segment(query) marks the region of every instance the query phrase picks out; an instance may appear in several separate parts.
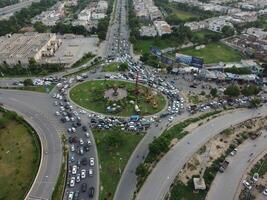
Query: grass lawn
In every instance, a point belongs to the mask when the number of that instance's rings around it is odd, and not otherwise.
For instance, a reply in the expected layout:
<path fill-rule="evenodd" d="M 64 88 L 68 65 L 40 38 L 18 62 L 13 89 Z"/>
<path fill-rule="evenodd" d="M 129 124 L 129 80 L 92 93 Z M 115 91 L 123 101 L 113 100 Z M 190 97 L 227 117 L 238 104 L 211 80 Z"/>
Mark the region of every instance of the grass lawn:
<path fill-rule="evenodd" d="M 211 43 L 207 44 L 205 48 L 199 50 L 195 50 L 195 48 L 194 47 L 186 48 L 179 50 L 179 53 L 199 57 L 204 59 L 204 63 L 208 64 L 210 63 L 227 62 L 231 62 L 240 61 L 244 56 L 240 53 L 229 47 L 219 42 L 215 42 L 217 43 Z"/>
<path fill-rule="evenodd" d="M 108 64 L 108 65 L 103 67 L 103 71 L 106 72 L 116 72 L 120 70 L 118 68 L 121 63 L 115 62 L 114 63 Z"/>
<path fill-rule="evenodd" d="M 177 45 L 176 42 L 171 40 L 172 39 L 164 38 L 159 38 L 161 39 L 155 38 L 149 38 L 151 39 L 146 39 L 142 40 L 142 39 L 137 40 L 134 44 L 134 51 L 137 53 L 141 53 L 139 54 L 145 53 L 149 53 L 149 48 L 152 47 L 156 47 L 160 49 L 164 49 L 170 47 L 175 47 Z"/>
<path fill-rule="evenodd" d="M 193 17 L 197 17 L 199 16 L 191 12 L 181 11 L 183 10 L 176 10 L 178 9 L 174 10 L 174 14 L 180 19 L 183 21 L 185 21 L 189 20 Z"/>
<path fill-rule="evenodd" d="M 101 166 L 100 171 L 100 187 L 102 190 L 100 188 L 100 200 L 112 200 L 118 183 L 124 168 L 130 156 L 141 139 L 144 135 L 124 132 L 117 130 L 103 131 L 94 129 L 93 132 L 97 147 L 98 152 L 99 162 Z M 108 134 L 116 134 L 121 140 L 122 144 L 116 147 L 111 148 L 106 145 L 104 141 Z"/>
<path fill-rule="evenodd" d="M 38 170 L 39 163 L 40 157 L 40 147 L 37 138 L 33 137 L 32 133 L 29 132 L 29 127 L 16 121 L 12 119 L 7 119 L 7 122 L 5 124 L 5 128 L 0 129 L 0 182 L 0 200 L 20 200 L 24 198 L 30 188 L 33 181 Z M 1 121 L 6 117 L 1 114 L 0 117 Z"/>
<path fill-rule="evenodd" d="M 73 88 L 70 92 L 70 97 L 74 102 L 87 109 L 101 113 L 108 114 L 112 114 L 120 116 L 129 116 L 135 114 L 134 105 L 129 103 L 129 101 L 136 101 L 135 87 L 135 83 L 126 82 L 124 81 L 102 80 L 98 80 L 96 81 L 88 81 L 78 85 Z M 140 114 L 143 115 L 148 115 L 156 113 L 163 109 L 166 103 L 164 98 L 160 93 L 156 94 L 153 98 L 149 100 L 147 95 L 151 94 L 151 90 L 144 86 L 139 85 L 140 94 L 138 97 L 138 105 L 141 111 Z M 124 88 L 127 92 L 127 97 L 121 100 L 116 102 L 110 101 L 104 98 L 104 92 L 112 88 L 115 83 L 118 88 Z M 111 113 L 106 110 L 107 106 L 113 105 L 115 103 L 121 106 L 121 110 L 115 113 L 115 112 Z M 153 99 L 157 105 L 155 107 L 153 104 Z"/>

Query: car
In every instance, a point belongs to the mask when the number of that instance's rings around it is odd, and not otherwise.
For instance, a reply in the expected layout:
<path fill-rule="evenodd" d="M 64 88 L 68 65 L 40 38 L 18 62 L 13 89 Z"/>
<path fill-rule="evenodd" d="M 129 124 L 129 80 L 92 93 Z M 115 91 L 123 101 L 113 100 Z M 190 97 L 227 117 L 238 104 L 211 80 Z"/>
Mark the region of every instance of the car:
<path fill-rule="evenodd" d="M 74 187 L 75 185 L 75 177 L 71 177 L 70 183 L 70 187 Z"/>
<path fill-rule="evenodd" d="M 72 173 L 74 176 L 77 172 L 77 165 L 73 165 L 72 169 Z"/>
<path fill-rule="evenodd" d="M 89 198 L 93 198 L 94 197 L 94 193 L 95 191 L 94 187 L 90 187 L 89 190 L 88 194 Z"/>
<path fill-rule="evenodd" d="M 86 178 L 86 171 L 87 170 L 83 169 L 81 171 L 81 177 L 82 179 Z"/>
<path fill-rule="evenodd" d="M 80 139 L 79 142 L 80 140 L 80 145 L 83 145 L 84 143 L 83 139 L 81 137 Z"/>
<path fill-rule="evenodd" d="M 258 173 L 254 173 L 252 179 L 254 183 L 258 181 L 259 175 Z"/>
<path fill-rule="evenodd" d="M 72 191 L 70 191 L 68 195 L 68 200 L 72 200 L 74 196 L 74 192 Z"/>
<path fill-rule="evenodd" d="M 262 193 L 263 195 L 267 196 L 267 187 Z"/>
<path fill-rule="evenodd" d="M 90 136 L 91 135 L 87 132 L 85 132 L 86 137 L 89 138 Z"/>
<path fill-rule="evenodd" d="M 91 168 L 88 170 L 89 176 L 93 176 L 93 169 Z"/>
<path fill-rule="evenodd" d="M 71 148 L 72 153 L 74 150 L 75 152 L 75 147 L 72 143 Z"/>
<path fill-rule="evenodd" d="M 74 194 L 74 200 L 78 200 L 79 198 L 79 191 L 76 191 Z"/>
<path fill-rule="evenodd" d="M 90 159 L 90 165 L 93 166 L 94 166 L 94 158 L 92 156 Z"/>
<path fill-rule="evenodd" d="M 83 183 L 81 187 L 81 191 L 84 192 L 88 191 L 87 190 L 87 184 L 85 183 Z"/>
<path fill-rule="evenodd" d="M 85 133 L 87 131 L 87 127 L 86 126 L 82 126 L 82 129 Z"/>
<path fill-rule="evenodd" d="M 252 189 L 252 187 L 250 183 L 248 181 L 244 180 L 242 181 L 244 182 L 242 182 L 245 187 L 250 190 Z"/>
<path fill-rule="evenodd" d="M 86 164 L 87 166 L 88 160 L 87 162 L 87 158 L 84 157 L 83 159 L 82 157 L 81 164 L 85 166 Z"/>
<path fill-rule="evenodd" d="M 81 175 L 79 174 L 77 174 L 76 178 L 76 182 L 79 183 L 81 179 Z"/>
<path fill-rule="evenodd" d="M 84 147 L 86 152 L 90 151 L 90 145 L 86 144 Z"/>
<path fill-rule="evenodd" d="M 57 110 L 55 113 L 56 116 L 59 116 L 60 114 L 59 110 L 58 112 Z"/>
<path fill-rule="evenodd" d="M 87 144 L 90 145 L 91 145 L 91 143 L 90 139 L 87 139 Z"/>
<path fill-rule="evenodd" d="M 170 122 L 172 122 L 174 118 L 173 117 L 172 115 L 168 120 Z"/>
<path fill-rule="evenodd" d="M 234 149 L 234 150 L 230 152 L 230 155 L 233 156 L 237 153 L 237 148 Z"/>

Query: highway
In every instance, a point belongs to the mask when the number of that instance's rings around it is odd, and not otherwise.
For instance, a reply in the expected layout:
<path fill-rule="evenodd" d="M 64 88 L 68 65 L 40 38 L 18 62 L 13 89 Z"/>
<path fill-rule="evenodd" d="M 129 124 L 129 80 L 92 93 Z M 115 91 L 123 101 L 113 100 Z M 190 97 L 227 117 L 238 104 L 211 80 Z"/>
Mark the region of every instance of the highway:
<path fill-rule="evenodd" d="M 11 16 L 16 12 L 20 11 L 23 8 L 30 6 L 32 3 L 33 2 L 40 2 L 40 0 L 27 0 L 29 1 L 25 1 L 15 4 L 1 8 L 0 9 L 0 20 L 7 19 Z"/>
<path fill-rule="evenodd" d="M 247 168 L 251 165 L 251 161 L 264 151 L 267 150 L 266 142 L 267 144 L 267 132 L 264 130 L 263 134 L 254 140 L 249 140 L 239 146 L 237 154 L 234 156 L 229 156 L 227 159 L 230 163 L 224 173 L 217 173 L 217 174 L 212 184 L 207 196 L 207 200 L 212 200 L 216 199 L 217 200 L 234 199 L 238 199 L 239 194 L 237 191 L 238 187 L 242 185 L 242 177 L 246 172 Z M 251 157 L 250 154 L 252 153 L 254 154 Z"/>
<path fill-rule="evenodd" d="M 26 199 L 32 200 L 43 199 L 51 199 L 52 192 L 58 177 L 61 165 L 62 159 L 62 148 L 60 136 L 64 129 L 57 121 L 52 113 L 53 108 L 49 103 L 49 97 L 45 94 L 21 91 L 0 90 L 0 102 L 3 103 L 6 108 L 14 111 L 23 116 L 33 127 L 37 132 L 41 141 L 42 149 L 42 160 L 40 164 L 39 170 L 32 187 L 27 196 Z"/>
<path fill-rule="evenodd" d="M 138 194 L 136 199 L 141 200 L 155 200 L 155 199 L 159 200 L 164 198 L 175 178 L 177 174 L 182 168 L 185 163 L 192 157 L 194 153 L 210 139 L 216 135 L 223 130 L 231 126 L 256 116 L 260 113 L 260 115 L 266 115 L 267 109 L 265 106 L 258 109 L 249 110 L 247 109 L 238 110 L 231 113 L 228 113 L 211 120 L 203 125 L 197 128 L 178 142 L 158 163 L 149 176 L 141 189 Z"/>

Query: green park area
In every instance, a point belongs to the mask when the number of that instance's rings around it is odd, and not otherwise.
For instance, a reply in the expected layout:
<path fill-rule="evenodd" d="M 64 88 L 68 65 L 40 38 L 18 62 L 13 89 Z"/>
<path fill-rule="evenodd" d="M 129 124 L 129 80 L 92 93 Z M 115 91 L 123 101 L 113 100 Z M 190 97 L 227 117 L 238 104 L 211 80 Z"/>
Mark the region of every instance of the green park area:
<path fill-rule="evenodd" d="M 104 65 L 103 71 L 106 72 L 111 72 L 126 71 L 128 69 L 128 65 L 125 63 L 114 62 L 109 64 L 105 66 Z"/>
<path fill-rule="evenodd" d="M 97 80 L 95 81 L 88 81 L 80 84 L 71 89 L 70 93 L 70 97 L 74 102 L 83 107 L 90 110 L 101 113 L 106 114 L 111 114 L 119 116 L 129 116 L 133 114 L 137 114 L 134 103 L 136 101 L 140 111 L 138 114 L 145 115 L 150 115 L 158 112 L 162 110 L 166 103 L 165 99 L 163 95 L 146 87 L 142 85 L 138 85 L 138 89 L 136 91 L 136 85 L 133 83 L 124 81 L 104 80 Z"/>
<path fill-rule="evenodd" d="M 14 113 L 8 112 L 1 108 L 0 111 L 0 181 L 0 200 L 19 200 L 24 199 L 28 191 L 31 186 L 37 172 L 40 160 L 40 148 L 39 139 L 34 131 L 23 119 L 19 117 Z"/>
<path fill-rule="evenodd" d="M 140 39 L 134 42 L 134 51 L 139 54 L 148 53 L 149 53 L 149 48 L 152 47 L 156 47 L 160 49 L 164 49 L 170 47 L 174 47 L 178 45 L 179 44 L 169 38 L 150 38 L 148 39 Z"/>
<path fill-rule="evenodd" d="M 210 43 L 205 46 L 204 48 L 197 50 L 194 47 L 186 48 L 179 50 L 179 53 L 199 57 L 204 59 L 204 63 L 208 64 L 212 63 L 227 62 L 233 62 L 240 61 L 243 57 L 243 55 L 237 51 L 227 46 L 222 43 L 218 42 L 213 42 L 215 43 Z"/>
<path fill-rule="evenodd" d="M 195 13 L 185 11 L 179 10 L 176 9 L 174 12 L 174 13 L 177 17 L 183 21 L 186 21 L 192 19 L 194 17 L 198 17 L 198 15 L 194 14 Z"/>
<path fill-rule="evenodd" d="M 125 132 L 118 130 L 112 130 L 104 131 L 95 129 L 93 132 L 95 140 L 97 145 L 100 168 L 100 200 L 112 200 L 122 173 L 127 162 L 130 157 L 136 146 L 142 138 L 144 136 L 141 134 L 134 134 Z"/>

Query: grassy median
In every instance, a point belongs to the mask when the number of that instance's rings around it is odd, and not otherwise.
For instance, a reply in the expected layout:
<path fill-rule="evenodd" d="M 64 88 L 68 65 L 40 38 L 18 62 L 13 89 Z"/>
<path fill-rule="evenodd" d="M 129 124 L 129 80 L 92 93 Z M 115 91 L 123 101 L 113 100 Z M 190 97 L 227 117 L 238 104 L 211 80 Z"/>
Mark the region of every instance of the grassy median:
<path fill-rule="evenodd" d="M 124 168 L 127 162 L 135 148 L 144 135 L 138 134 L 125 132 L 118 130 L 111 130 L 105 131 L 94 129 L 93 132 L 97 146 L 100 168 L 100 200 L 112 200 L 118 183 Z"/>
<path fill-rule="evenodd" d="M 0 181 L 0 200 L 19 200 L 24 199 L 27 193 L 33 182 L 35 177 L 38 170 L 40 159 L 40 145 L 39 140 L 37 135 L 31 127 L 23 120 L 14 113 L 12 112 L 6 111 L 1 108 L 0 111 Z"/>

